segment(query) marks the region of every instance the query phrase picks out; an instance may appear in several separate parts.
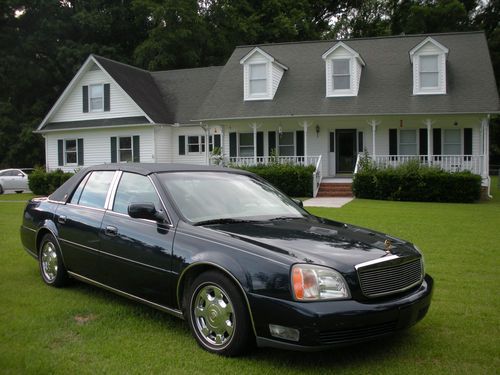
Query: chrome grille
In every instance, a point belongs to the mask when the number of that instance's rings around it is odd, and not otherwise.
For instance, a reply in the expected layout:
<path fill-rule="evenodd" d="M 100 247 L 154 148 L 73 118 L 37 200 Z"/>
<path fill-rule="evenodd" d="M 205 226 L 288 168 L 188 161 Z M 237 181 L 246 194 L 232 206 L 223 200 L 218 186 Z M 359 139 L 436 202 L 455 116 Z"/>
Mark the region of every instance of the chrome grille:
<path fill-rule="evenodd" d="M 366 297 L 377 297 L 401 292 L 421 283 L 423 278 L 421 259 L 415 259 L 410 261 L 402 263 L 401 261 L 389 262 L 382 262 L 369 266 L 358 268 L 358 275 L 362 292 Z"/>

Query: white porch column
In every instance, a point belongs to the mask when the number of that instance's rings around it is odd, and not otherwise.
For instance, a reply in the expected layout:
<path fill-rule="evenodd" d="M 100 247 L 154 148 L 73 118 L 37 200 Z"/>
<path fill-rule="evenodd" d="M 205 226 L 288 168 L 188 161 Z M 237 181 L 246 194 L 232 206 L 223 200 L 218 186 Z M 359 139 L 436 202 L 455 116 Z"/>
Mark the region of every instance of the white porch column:
<path fill-rule="evenodd" d="M 253 129 L 253 140 L 254 158 L 254 164 L 257 165 L 257 129 L 261 127 L 256 124 L 258 123 L 254 123 L 249 126 Z"/>
<path fill-rule="evenodd" d="M 304 165 L 307 165 L 307 158 L 308 154 L 307 145 L 307 140 L 308 128 L 313 124 L 310 124 L 306 121 L 304 121 L 298 125 L 302 128 L 303 128 L 304 134 Z"/>
<path fill-rule="evenodd" d="M 373 120 L 369 121 L 368 120 L 368 124 L 372 127 L 372 157 L 375 161 L 376 151 L 376 130 L 377 126 L 381 123 L 381 121 Z"/>
<path fill-rule="evenodd" d="M 209 135 L 210 129 L 208 125 L 202 125 L 203 130 L 204 128 L 205 136 L 205 164 L 208 165 L 210 164 L 209 147 Z"/>
<path fill-rule="evenodd" d="M 432 126 L 434 122 L 430 119 L 427 119 L 423 122 L 425 126 L 426 124 L 427 132 L 427 152 L 428 164 L 430 165 L 432 158 L 432 149 L 431 134 Z"/>

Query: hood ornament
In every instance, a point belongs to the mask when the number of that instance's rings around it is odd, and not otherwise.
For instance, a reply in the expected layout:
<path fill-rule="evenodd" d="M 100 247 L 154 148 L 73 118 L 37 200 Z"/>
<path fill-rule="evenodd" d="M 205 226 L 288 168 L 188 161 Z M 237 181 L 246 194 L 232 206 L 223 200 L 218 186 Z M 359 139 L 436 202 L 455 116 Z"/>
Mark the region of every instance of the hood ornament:
<path fill-rule="evenodd" d="M 392 246 L 392 241 L 390 239 L 386 239 L 384 242 L 385 250 L 386 254 L 391 254 Z"/>

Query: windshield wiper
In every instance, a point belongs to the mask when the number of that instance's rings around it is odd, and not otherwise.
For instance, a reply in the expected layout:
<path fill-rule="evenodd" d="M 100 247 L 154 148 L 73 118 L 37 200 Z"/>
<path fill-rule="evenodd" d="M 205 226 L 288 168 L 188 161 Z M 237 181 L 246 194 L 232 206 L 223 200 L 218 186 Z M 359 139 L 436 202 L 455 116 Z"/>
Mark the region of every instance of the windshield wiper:
<path fill-rule="evenodd" d="M 226 218 L 219 218 L 217 219 L 213 219 L 200 221 L 193 224 L 195 226 L 207 225 L 216 224 L 224 224 L 243 223 L 248 223 L 257 222 L 253 220 L 242 219 Z"/>
<path fill-rule="evenodd" d="M 302 216 L 298 217 L 294 216 L 292 217 L 286 216 L 282 216 L 280 217 L 276 217 L 269 219 L 269 221 L 273 221 L 290 220 L 303 219 L 304 217 Z"/>

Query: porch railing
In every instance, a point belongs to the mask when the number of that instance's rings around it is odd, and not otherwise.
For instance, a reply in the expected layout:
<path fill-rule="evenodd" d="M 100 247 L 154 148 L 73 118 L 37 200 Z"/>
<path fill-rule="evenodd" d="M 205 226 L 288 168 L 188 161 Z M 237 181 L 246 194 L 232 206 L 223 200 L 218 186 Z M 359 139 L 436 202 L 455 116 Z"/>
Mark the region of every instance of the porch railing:
<path fill-rule="evenodd" d="M 428 155 L 377 155 L 371 158 L 377 167 L 395 167 L 413 160 L 418 160 L 420 164 L 437 167 L 450 172 L 469 171 L 475 174 L 482 175 L 484 174 L 484 156 L 480 155 L 432 155 L 429 161 Z M 359 161 L 359 155 L 358 159 L 357 168 Z"/>
<path fill-rule="evenodd" d="M 322 178 L 322 159 L 321 154 L 318 158 L 316 165 L 315 171 L 313 173 L 313 197 L 316 197 L 319 190 Z"/>
<path fill-rule="evenodd" d="M 277 164 L 309 165 L 316 165 L 321 156 L 262 156 L 255 157 L 251 156 L 249 157 L 231 157 L 227 158 L 226 164 L 240 166 L 265 165 L 274 163 Z"/>

